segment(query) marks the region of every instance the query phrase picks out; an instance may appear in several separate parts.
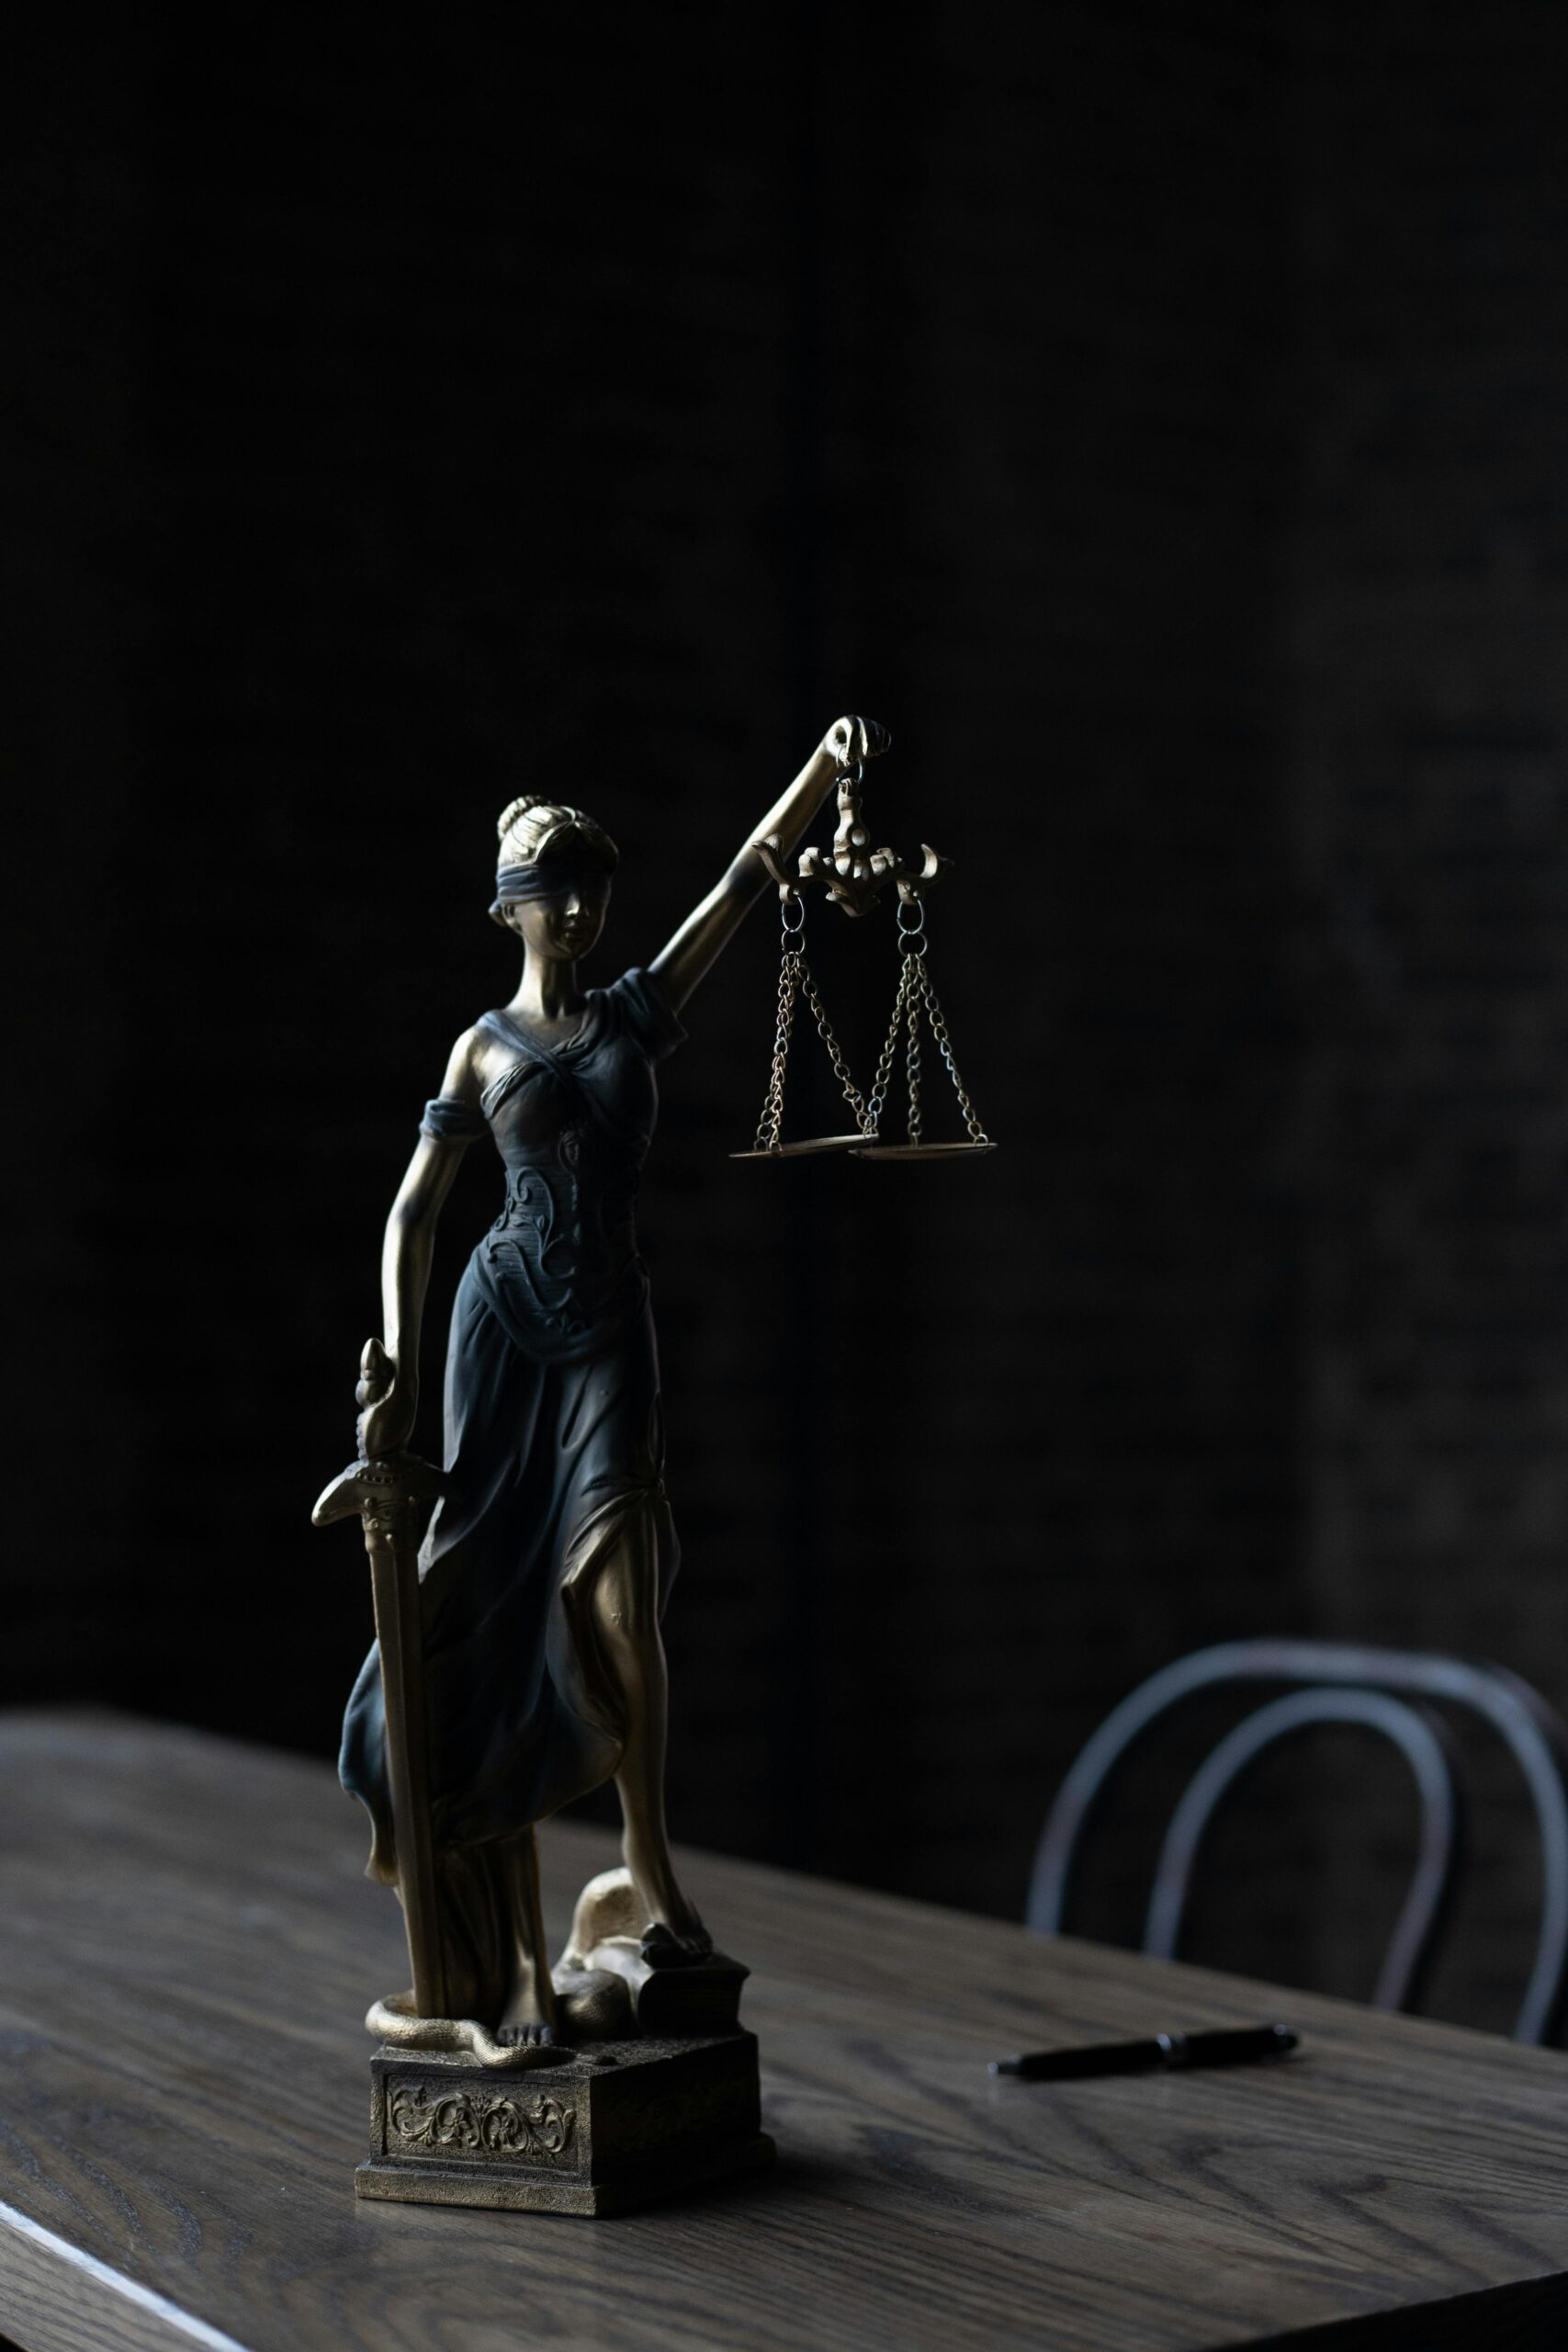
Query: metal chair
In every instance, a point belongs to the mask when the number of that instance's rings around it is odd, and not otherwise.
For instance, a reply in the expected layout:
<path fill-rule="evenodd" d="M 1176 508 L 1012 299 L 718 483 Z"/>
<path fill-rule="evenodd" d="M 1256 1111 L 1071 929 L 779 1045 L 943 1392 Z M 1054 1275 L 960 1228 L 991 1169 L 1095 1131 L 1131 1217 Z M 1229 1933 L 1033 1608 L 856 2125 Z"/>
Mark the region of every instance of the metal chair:
<path fill-rule="evenodd" d="M 1410 1766 L 1420 1804 L 1416 1862 L 1373 1996 L 1375 2006 L 1406 2011 L 1416 2006 L 1444 1919 L 1461 1859 L 1463 1819 L 1451 1733 L 1428 1702 L 1442 1702 L 1483 1719 L 1504 1742 L 1521 1774 L 1532 1804 L 1540 1853 L 1541 1901 L 1536 1951 L 1512 2034 L 1529 2043 L 1548 2040 L 1557 2024 L 1568 1963 L 1568 1725 L 1538 1692 L 1506 1669 L 1439 1656 L 1305 1641 L 1258 1640 L 1224 1644 L 1194 1653 L 1155 1674 L 1117 1706 L 1079 1753 L 1051 1809 L 1035 1854 L 1026 1918 L 1040 1932 L 1060 1933 L 1087 1830 L 1122 1759 L 1156 1721 L 1197 1693 L 1222 1686 L 1285 1684 L 1289 1691 L 1258 1707 L 1215 1746 L 1176 1804 L 1155 1870 L 1142 1949 L 1155 1956 L 1178 1956 L 1195 1864 L 1216 1814 L 1250 1766 L 1278 1742 L 1320 1724 L 1355 1724 L 1393 1742 Z"/>

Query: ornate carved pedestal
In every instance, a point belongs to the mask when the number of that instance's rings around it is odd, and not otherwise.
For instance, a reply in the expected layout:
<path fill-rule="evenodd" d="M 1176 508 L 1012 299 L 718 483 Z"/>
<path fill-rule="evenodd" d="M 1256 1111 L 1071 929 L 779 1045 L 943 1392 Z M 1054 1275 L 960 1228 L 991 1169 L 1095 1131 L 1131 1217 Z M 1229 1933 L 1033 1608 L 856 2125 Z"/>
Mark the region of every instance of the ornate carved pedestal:
<path fill-rule="evenodd" d="M 357 2194 L 386 2199 L 590 2214 L 624 2211 L 691 2187 L 761 2168 L 773 2160 L 773 2142 L 761 2131 L 756 2038 L 745 2030 L 677 2040 L 652 2036 L 589 2044 L 558 2064 L 502 2073 L 460 2057 L 382 2046 L 372 2061 L 371 2155 L 355 2172 Z"/>

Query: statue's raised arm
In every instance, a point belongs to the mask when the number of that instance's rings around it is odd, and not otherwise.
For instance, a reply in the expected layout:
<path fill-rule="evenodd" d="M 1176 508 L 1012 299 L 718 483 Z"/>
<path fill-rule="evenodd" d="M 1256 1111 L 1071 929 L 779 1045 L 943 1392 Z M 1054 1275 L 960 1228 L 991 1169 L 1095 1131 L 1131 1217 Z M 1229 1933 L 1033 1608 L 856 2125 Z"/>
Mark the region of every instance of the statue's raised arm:
<path fill-rule="evenodd" d="M 814 754 L 750 834 L 718 883 L 685 920 L 653 963 L 651 970 L 674 1005 L 682 1005 L 712 967 L 770 879 L 758 842 L 766 841 L 782 859 L 791 855 L 840 776 L 855 764 L 886 752 L 891 740 L 887 730 L 875 721 L 851 715 L 836 719 Z"/>

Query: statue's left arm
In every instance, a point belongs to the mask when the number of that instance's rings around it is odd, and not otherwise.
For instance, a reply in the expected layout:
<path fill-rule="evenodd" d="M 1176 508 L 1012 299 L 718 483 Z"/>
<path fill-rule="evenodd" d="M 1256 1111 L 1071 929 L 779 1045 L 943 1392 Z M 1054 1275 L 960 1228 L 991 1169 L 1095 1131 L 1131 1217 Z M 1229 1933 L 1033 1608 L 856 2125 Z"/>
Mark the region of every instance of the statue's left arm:
<path fill-rule="evenodd" d="M 782 858 L 790 858 L 842 770 L 886 750 L 891 738 L 879 723 L 851 715 L 835 721 L 817 751 L 757 827 L 719 881 L 682 924 L 650 967 L 672 1003 L 680 1007 L 706 975 L 768 882 L 768 873 L 755 843 L 771 839 Z"/>

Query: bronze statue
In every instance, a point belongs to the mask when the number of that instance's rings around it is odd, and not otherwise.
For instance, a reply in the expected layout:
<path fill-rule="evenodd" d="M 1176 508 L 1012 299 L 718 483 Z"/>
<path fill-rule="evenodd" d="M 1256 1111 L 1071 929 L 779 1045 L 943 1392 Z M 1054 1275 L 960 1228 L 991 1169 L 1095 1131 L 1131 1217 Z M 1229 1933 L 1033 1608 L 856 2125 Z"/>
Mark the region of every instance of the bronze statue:
<path fill-rule="evenodd" d="M 632 1209 L 656 1112 L 655 1065 L 684 1037 L 680 1013 L 768 882 L 768 856 L 752 837 L 648 969 L 628 972 L 606 989 L 584 989 L 578 973 L 602 936 L 618 852 L 591 816 L 534 794 L 504 810 L 493 917 L 522 942 L 518 989 L 458 1037 L 388 1222 L 382 1261 L 384 1348 L 368 1351 L 360 1393 L 362 1463 L 321 1499 L 319 1519 L 366 1508 L 365 1465 L 404 1463 L 418 1405 L 421 1321 L 437 1220 L 463 1151 L 488 1131 L 505 1162 L 505 1205 L 470 1259 L 455 1306 L 446 1374 L 446 1476 L 421 1555 L 423 1712 L 428 1729 L 428 1819 L 435 1951 L 428 1956 L 446 2019 L 470 2019 L 518 2054 L 562 2038 L 561 2007 L 540 1924 L 535 1824 L 613 1778 L 622 1804 L 625 1860 L 649 1965 L 685 1965 L 711 1952 L 711 1938 L 677 1881 L 664 1816 L 666 1670 L 659 1624 L 679 1555 L 665 1492 L 657 1353 Z M 372 1873 L 396 1884 L 400 1868 L 379 1655 L 371 1651 L 346 1713 L 341 1773 L 372 1815 Z M 884 729 L 853 717 L 840 719 L 759 827 L 768 853 L 790 853 L 841 775 L 887 745 Z"/>
<path fill-rule="evenodd" d="M 666 1495 L 657 1351 L 632 1212 L 657 1109 L 655 1066 L 684 1038 L 680 1013 L 771 878 L 779 889 L 783 932 L 778 1019 L 767 1100 L 751 1159 L 846 1148 L 874 1159 L 981 1155 L 994 1148 L 963 1086 L 926 962 L 924 893 L 946 865 L 929 846 L 919 867 L 871 844 L 859 795 L 863 762 L 888 748 L 884 728 L 853 716 L 840 719 L 650 967 L 585 990 L 578 970 L 603 933 L 618 852 L 591 816 L 541 795 L 516 798 L 502 815 L 493 918 L 522 942 L 519 988 L 457 1038 L 388 1222 L 382 1258 L 384 1340 L 367 1344 L 357 1394 L 359 1453 L 317 1502 L 316 1522 L 359 1514 L 369 1553 L 378 1637 L 347 1704 L 340 1770 L 374 1825 L 370 1872 L 399 1889 L 413 1987 L 372 2004 L 372 2154 L 355 2177 L 364 2196 L 601 2212 L 769 2161 L 773 2144 L 761 2131 L 756 2043 L 739 2023 L 742 1966 L 719 1952 L 677 1879 L 664 1817 L 667 1679 L 660 1625 L 679 1555 Z M 856 1089 L 799 946 L 807 887 L 857 916 L 896 885 L 900 975 L 891 1024 L 869 1096 Z M 421 1325 L 437 1221 L 464 1149 L 488 1132 L 505 1164 L 505 1203 L 468 1263 L 454 1308 L 446 1361 L 444 1471 L 408 1452 L 418 1404 Z M 581 1891 L 568 1947 L 552 1970 L 541 1917 L 536 1825 L 612 1779 L 622 1804 L 624 1863 Z M 796 997 L 808 1004 L 856 1123 L 852 1136 L 782 1142 L 784 1070 Z M 968 1140 L 931 1143 L 921 1127 L 921 1022 L 953 1085 Z M 884 1145 L 879 1126 L 901 1034 L 908 1096 L 908 1141 Z M 835 785 L 840 820 L 832 851 L 785 864 Z"/>

